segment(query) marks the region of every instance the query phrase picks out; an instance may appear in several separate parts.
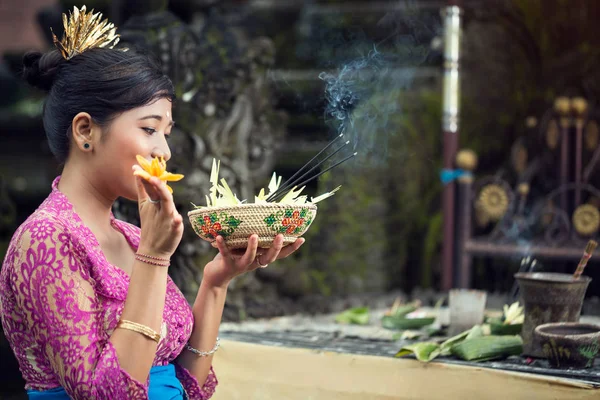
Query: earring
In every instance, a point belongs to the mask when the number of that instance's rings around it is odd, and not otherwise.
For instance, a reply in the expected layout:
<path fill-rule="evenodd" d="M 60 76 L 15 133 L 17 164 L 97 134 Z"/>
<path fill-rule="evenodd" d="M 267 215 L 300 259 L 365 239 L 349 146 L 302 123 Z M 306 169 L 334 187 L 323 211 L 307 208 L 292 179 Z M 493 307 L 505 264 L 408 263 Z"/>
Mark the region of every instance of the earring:
<path fill-rule="evenodd" d="M 84 143 L 83 147 L 85 148 L 83 149 L 87 149 L 86 150 L 90 148 L 90 144 L 88 143 Z"/>

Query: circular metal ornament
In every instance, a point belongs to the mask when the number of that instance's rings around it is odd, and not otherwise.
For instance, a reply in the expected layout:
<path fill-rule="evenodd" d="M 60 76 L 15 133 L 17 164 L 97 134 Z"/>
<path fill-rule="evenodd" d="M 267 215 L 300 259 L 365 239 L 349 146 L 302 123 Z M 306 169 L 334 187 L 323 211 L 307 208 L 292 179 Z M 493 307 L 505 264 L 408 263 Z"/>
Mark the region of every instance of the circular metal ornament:
<path fill-rule="evenodd" d="M 573 225 L 577 233 L 584 236 L 589 236 L 597 232 L 600 225 L 600 211 L 594 206 L 590 204 L 584 204 L 577 207 L 573 215 L 572 219 Z"/>
<path fill-rule="evenodd" d="M 509 199 L 505 189 L 496 184 L 491 184 L 484 187 L 481 191 L 478 197 L 478 204 L 482 211 L 489 216 L 490 219 L 497 221 L 501 219 L 508 209 Z"/>

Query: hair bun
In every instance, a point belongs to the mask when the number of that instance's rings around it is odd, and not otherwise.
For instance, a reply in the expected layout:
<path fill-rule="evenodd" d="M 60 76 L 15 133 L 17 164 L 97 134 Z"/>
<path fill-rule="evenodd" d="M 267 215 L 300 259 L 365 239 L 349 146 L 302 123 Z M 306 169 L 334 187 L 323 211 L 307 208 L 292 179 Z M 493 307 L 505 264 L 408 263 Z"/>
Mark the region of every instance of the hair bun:
<path fill-rule="evenodd" d="M 46 91 L 50 90 L 55 79 L 58 68 L 64 60 L 57 50 L 53 50 L 44 54 L 37 52 L 29 52 L 24 55 L 23 60 L 23 76 L 27 81 L 31 85 L 42 90 Z"/>

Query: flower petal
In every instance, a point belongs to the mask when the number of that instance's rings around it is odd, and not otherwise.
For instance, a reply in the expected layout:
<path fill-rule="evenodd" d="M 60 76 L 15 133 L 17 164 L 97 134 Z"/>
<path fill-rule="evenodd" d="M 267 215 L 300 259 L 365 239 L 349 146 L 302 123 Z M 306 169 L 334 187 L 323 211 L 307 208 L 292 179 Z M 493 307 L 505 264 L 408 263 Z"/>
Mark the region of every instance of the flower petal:
<path fill-rule="evenodd" d="M 180 174 L 174 174 L 164 171 L 158 178 L 164 181 L 178 181 L 184 178 L 184 175 Z"/>
<path fill-rule="evenodd" d="M 145 171 L 150 172 L 151 167 L 151 163 L 145 158 L 139 155 L 136 155 L 136 158 L 138 163 Z"/>
<path fill-rule="evenodd" d="M 142 170 L 137 170 L 135 171 L 134 172 L 134 176 L 139 176 L 148 181 L 151 179 L 151 175 L 147 172 Z"/>
<path fill-rule="evenodd" d="M 158 158 L 153 158 L 151 166 L 151 172 L 150 170 L 151 175 L 159 177 L 162 173 L 164 171 L 160 162 Z"/>
<path fill-rule="evenodd" d="M 170 193 L 174 193 L 173 192 L 172 188 L 168 185 L 166 185 L 166 186 Z"/>

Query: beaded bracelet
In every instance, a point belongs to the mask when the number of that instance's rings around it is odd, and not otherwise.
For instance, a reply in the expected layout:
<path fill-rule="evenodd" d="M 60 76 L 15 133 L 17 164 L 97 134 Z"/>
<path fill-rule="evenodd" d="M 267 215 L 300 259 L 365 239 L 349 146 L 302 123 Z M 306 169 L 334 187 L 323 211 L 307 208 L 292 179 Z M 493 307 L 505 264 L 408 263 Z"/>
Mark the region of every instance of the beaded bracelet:
<path fill-rule="evenodd" d="M 168 262 L 170 261 L 170 259 L 157 257 L 141 253 L 135 253 L 138 255 L 142 257 L 154 260 Z"/>
<path fill-rule="evenodd" d="M 142 254 L 136 253 L 135 255 L 135 259 L 139 261 L 143 262 L 147 264 L 164 267 L 168 267 L 170 264 L 170 260 L 162 258 L 155 257 L 149 256 Z"/>
<path fill-rule="evenodd" d="M 220 339 L 221 338 L 217 337 L 215 347 L 214 345 L 213 349 L 207 352 L 204 352 L 196 349 L 189 344 L 189 341 L 186 345 L 186 349 L 190 351 L 200 357 L 206 357 L 211 355 L 215 353 L 220 346 Z"/>

